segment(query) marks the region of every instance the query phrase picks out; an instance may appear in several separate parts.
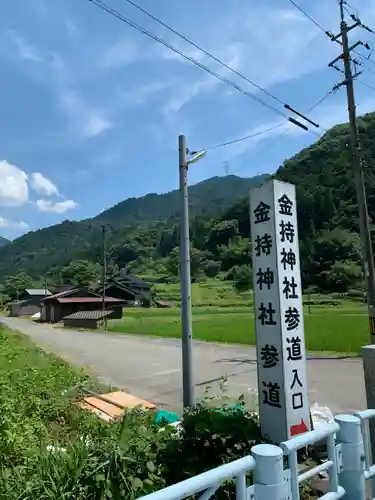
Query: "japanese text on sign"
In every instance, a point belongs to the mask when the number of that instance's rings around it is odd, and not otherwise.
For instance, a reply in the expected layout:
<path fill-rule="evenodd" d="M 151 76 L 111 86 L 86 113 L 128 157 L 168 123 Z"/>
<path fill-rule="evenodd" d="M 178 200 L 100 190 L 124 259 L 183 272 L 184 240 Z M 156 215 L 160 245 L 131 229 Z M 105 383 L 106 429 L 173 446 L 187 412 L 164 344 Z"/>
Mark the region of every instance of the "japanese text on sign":
<path fill-rule="evenodd" d="M 260 414 L 262 432 L 276 441 L 281 441 L 310 428 L 309 407 L 307 391 L 301 280 L 300 275 L 295 189 L 293 185 L 273 180 L 253 190 L 250 195 L 251 208 L 250 212 L 251 220 L 255 322 L 256 326 Z"/>

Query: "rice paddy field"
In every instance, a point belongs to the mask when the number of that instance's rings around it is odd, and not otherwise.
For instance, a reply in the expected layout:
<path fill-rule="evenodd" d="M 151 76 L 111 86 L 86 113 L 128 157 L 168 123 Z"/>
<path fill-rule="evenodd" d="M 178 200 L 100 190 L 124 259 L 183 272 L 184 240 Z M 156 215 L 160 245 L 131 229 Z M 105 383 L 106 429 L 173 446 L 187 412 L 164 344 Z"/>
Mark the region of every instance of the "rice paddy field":
<path fill-rule="evenodd" d="M 193 284 L 192 289 L 193 315 L 193 337 L 197 340 L 216 342 L 255 345 L 255 335 L 252 294 L 248 292 L 241 294 L 237 293 L 230 283 L 215 281 L 201 284 Z M 312 295 L 304 298 L 305 337 L 308 351 L 359 353 L 362 346 L 369 342 L 367 309 L 363 301 L 335 296 Z M 148 309 L 125 308 L 122 320 L 109 321 L 108 330 L 114 332 L 172 338 L 179 338 L 181 334 L 179 300 L 180 302 L 179 285 L 167 285 L 157 288 L 157 298 L 171 302 L 175 306 L 167 309 L 152 308 Z"/>

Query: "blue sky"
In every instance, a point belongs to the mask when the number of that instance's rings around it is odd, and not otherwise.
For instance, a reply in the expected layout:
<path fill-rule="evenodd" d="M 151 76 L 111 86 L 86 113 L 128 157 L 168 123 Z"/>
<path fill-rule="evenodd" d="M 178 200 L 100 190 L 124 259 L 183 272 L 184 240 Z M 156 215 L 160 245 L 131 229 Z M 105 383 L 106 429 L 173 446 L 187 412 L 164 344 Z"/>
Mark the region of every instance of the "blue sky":
<path fill-rule="evenodd" d="M 0 235 L 13 238 L 25 232 L 57 223 L 65 219 L 80 219 L 92 216 L 126 198 L 140 196 L 150 192 L 165 192 L 177 188 L 178 178 L 177 136 L 184 133 L 190 149 L 199 149 L 260 131 L 281 123 L 286 125 L 253 139 L 210 151 L 205 158 L 190 169 L 189 182 L 194 183 L 216 175 L 224 175 L 225 171 L 245 177 L 275 170 L 286 159 L 318 138 L 286 123 L 283 117 L 256 102 L 84 0 L 13 0 L 0 4 L 0 60 L 2 71 L 0 82 L 1 109 L 0 120 Z M 188 2 L 165 0 L 136 0 L 147 10 L 290 105 L 304 112 L 322 97 L 341 79 L 341 74 L 326 66 L 339 52 L 339 46 L 333 43 L 287 0 L 192 0 Z M 275 107 L 282 109 L 280 105 L 138 11 L 124 0 L 106 0 L 107 4 L 209 67 Z M 345 92 L 343 87 L 309 115 L 325 128 L 346 120 Z M 334 0 L 298 0 L 299 4 L 325 27 L 336 32 L 339 21 L 338 3 Z M 359 114 L 375 110 L 375 91 L 358 82 L 356 89 Z M 375 28 L 375 8 L 372 0 L 350 0 L 363 20 Z M 375 74 L 365 69 L 375 70 L 375 64 L 367 63 L 360 80 L 375 87 Z M 375 36 L 357 29 L 355 36 L 375 45 Z"/>

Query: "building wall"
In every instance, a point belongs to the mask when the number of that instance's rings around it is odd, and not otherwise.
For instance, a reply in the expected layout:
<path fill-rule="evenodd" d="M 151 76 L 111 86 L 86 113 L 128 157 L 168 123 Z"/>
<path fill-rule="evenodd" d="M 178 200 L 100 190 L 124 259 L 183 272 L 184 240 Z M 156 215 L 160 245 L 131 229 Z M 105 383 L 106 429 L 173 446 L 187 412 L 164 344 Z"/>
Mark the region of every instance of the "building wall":
<path fill-rule="evenodd" d="M 105 293 L 107 297 L 111 297 L 126 301 L 134 301 L 134 295 L 114 285 L 107 288 Z"/>
<path fill-rule="evenodd" d="M 80 328 L 93 329 L 97 329 L 99 321 L 95 320 L 83 319 L 65 319 L 64 322 L 64 326 L 70 328 Z"/>
<path fill-rule="evenodd" d="M 27 304 L 23 305 L 15 305 L 10 307 L 10 312 L 9 316 L 13 317 L 26 316 L 31 316 L 38 312 L 40 312 L 40 305 L 30 304 Z"/>
<path fill-rule="evenodd" d="M 54 300 L 45 305 L 46 312 L 45 313 L 45 321 L 43 318 L 43 321 L 54 323 L 61 321 L 65 317 L 70 315 L 76 312 L 82 311 L 101 310 L 101 303 L 67 303 L 61 304 Z M 107 318 L 114 319 L 122 319 L 122 306 L 118 305 L 114 306 L 107 303 L 106 308 L 107 310 L 111 310 L 114 312 Z"/>
<path fill-rule="evenodd" d="M 111 306 L 106 308 L 108 309 L 106 310 L 110 310 L 114 311 L 108 316 L 108 319 L 121 319 L 123 311 L 122 310 L 122 306 Z"/>

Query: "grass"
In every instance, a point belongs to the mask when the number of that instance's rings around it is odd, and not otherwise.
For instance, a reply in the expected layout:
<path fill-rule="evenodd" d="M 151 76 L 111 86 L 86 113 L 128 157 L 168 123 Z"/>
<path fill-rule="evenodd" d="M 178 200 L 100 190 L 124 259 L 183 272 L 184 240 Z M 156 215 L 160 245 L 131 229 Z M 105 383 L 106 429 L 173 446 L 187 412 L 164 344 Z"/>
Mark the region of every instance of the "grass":
<path fill-rule="evenodd" d="M 261 442 L 258 419 L 255 415 L 238 412 L 219 412 L 214 407 L 200 406 L 199 411 L 187 412 L 184 417 L 189 420 L 181 439 L 175 439 L 168 430 L 160 433 L 160 428 L 152 423 L 152 415 L 141 415 L 135 412 L 126 414 L 121 424 L 108 425 L 75 405 L 75 387 L 83 383 L 92 388 L 99 388 L 86 374 L 38 348 L 25 337 L 0 325 L 0 448 L 1 452 L 0 471 L 0 500 L 59 500 L 63 499 L 86 500 L 133 500 L 168 485 L 248 454 L 252 446 Z M 233 497 L 234 482 L 225 482 L 215 497 L 219 500 Z M 48 445 L 56 446 L 54 450 L 48 450 Z M 300 498 L 313 498 L 309 494 Z M 207 316 L 204 311 L 199 317 Z"/>
<path fill-rule="evenodd" d="M 362 346 L 368 343 L 368 318 L 364 305 L 356 302 L 336 301 L 325 299 L 335 305 L 325 305 L 312 306 L 310 315 L 305 305 L 305 337 L 308 351 L 326 351 L 352 353 L 359 353 Z M 249 303 L 241 306 L 211 307 L 204 306 L 193 308 L 193 335 L 195 339 L 212 342 L 233 343 L 255 345 L 254 319 L 252 307 Z M 180 309 L 175 307 L 170 309 L 126 309 L 122 321 L 109 321 L 108 329 L 115 332 L 173 338 L 180 338 Z"/>
<path fill-rule="evenodd" d="M 257 416 L 236 411 L 218 412 L 216 408 L 201 405 L 198 410 L 185 413 L 188 422 L 185 433 L 178 440 L 169 428 L 160 433 L 160 427 L 152 422 L 153 416 L 135 411 L 125 414 L 122 423 L 109 425 L 102 422 L 88 412 L 76 407 L 73 388 L 78 384 L 90 382 L 85 373 L 46 353 L 31 343 L 27 338 L 0 325 L 0 402 L 1 406 L 0 425 L 0 500 L 15 500 L 105 500 L 133 500 L 171 484 L 250 453 L 251 446 L 261 442 L 259 425 Z M 215 498 L 222 500 L 234 496 L 234 482 L 225 482 Z"/>
<path fill-rule="evenodd" d="M 77 395 L 82 397 L 75 388 L 84 382 L 86 387 L 102 389 L 82 371 L 76 369 L 54 356 L 49 355 L 31 343 L 27 338 L 0 325 L 0 448 L 1 452 L 0 471 L 0 499 L 15 500 L 58 500 L 71 498 L 77 500 L 129 499 L 133 500 L 139 496 L 138 491 L 145 493 L 164 487 L 165 482 L 153 460 L 156 455 L 155 450 L 165 439 L 157 427 L 152 425 L 151 415 L 128 414 L 120 425 L 108 425 L 75 404 Z M 143 485 L 145 479 L 148 483 Z"/>
<path fill-rule="evenodd" d="M 192 300 L 193 306 L 197 308 L 214 307 L 219 304 L 221 308 L 228 307 L 242 307 L 250 303 L 252 299 L 252 292 L 237 293 L 233 287 L 231 282 L 223 281 L 212 279 L 205 282 L 192 284 Z M 180 302 L 180 283 L 172 284 L 160 285 L 154 286 L 154 291 L 160 300 L 165 300 L 177 304 Z"/>
<path fill-rule="evenodd" d="M 82 370 L 75 369 L 63 361 L 51 355 L 47 354 L 30 342 L 27 338 L 0 325 L 0 403 L 2 410 L 2 420 L 0 420 L 0 449 L 8 449 L 8 458 L 13 457 L 16 462 L 24 456 L 22 451 L 24 447 L 32 449 L 42 440 L 53 442 L 63 436 L 65 440 L 73 439 L 80 432 L 84 419 L 81 411 L 72 404 L 72 397 L 70 390 L 80 384 L 85 383 L 88 387 L 93 386 L 88 377 Z M 9 424 L 12 430 L 8 432 L 9 441 L 4 430 Z M 75 395 L 73 390 L 73 401 Z"/>

